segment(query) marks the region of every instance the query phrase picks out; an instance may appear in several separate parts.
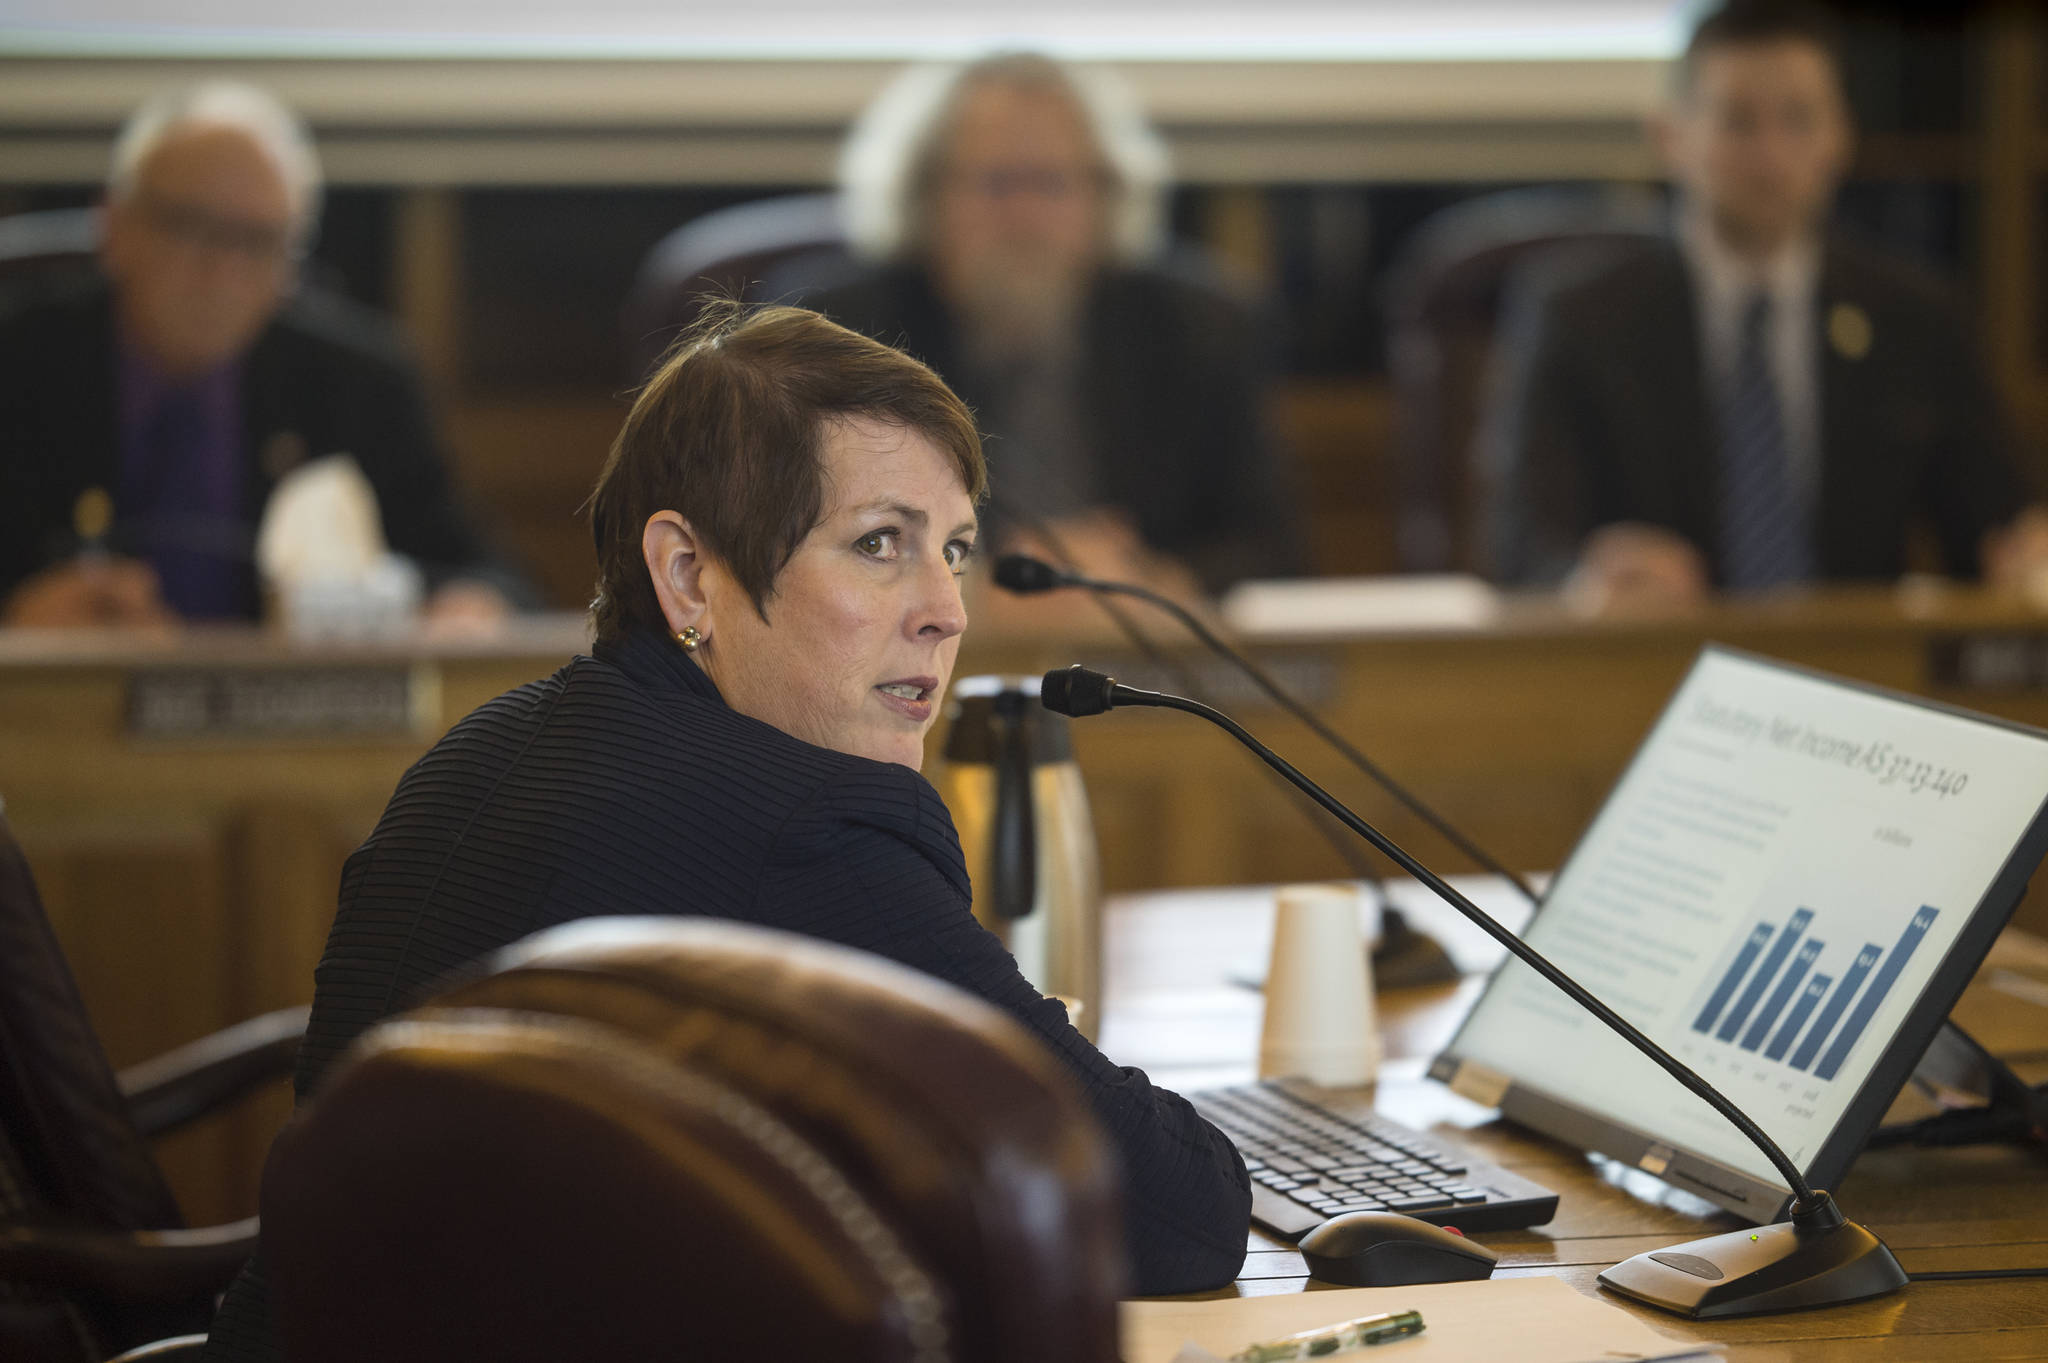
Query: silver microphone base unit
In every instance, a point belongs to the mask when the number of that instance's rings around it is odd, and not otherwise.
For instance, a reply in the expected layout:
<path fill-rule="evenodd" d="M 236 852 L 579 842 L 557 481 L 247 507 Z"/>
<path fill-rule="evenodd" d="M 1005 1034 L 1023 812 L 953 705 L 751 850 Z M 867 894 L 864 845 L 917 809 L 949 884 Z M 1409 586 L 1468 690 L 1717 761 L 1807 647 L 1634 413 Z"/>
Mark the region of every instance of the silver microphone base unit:
<path fill-rule="evenodd" d="M 1648 1305 L 1696 1319 L 1734 1317 L 1835 1305 L 1882 1295 L 1905 1287 L 1908 1278 L 1883 1240 L 1858 1224 L 1845 1220 L 1831 1198 L 1787 1221 L 1710 1237 L 1635 1256 L 1599 1274 L 1602 1286 Z"/>

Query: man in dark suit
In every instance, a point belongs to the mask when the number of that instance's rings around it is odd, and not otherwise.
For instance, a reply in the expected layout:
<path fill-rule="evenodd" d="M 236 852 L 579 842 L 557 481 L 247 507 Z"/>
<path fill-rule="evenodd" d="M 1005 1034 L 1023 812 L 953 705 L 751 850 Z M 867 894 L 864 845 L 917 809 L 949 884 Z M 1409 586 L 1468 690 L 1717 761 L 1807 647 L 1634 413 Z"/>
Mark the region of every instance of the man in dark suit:
<path fill-rule="evenodd" d="M 849 225 L 863 264 L 825 277 L 771 279 L 769 289 L 927 361 L 970 403 L 990 437 L 991 499 L 985 524 L 995 543 L 1070 558 L 1100 575 L 1136 578 L 1183 596 L 1303 568 L 1295 510 L 1261 411 L 1269 369 L 1262 330 L 1249 307 L 1188 263 L 1160 261 L 1157 216 L 1162 157 L 1149 128 L 1081 74 L 1042 57 L 1010 54 L 948 72 L 914 71 L 866 117 L 847 154 Z"/>
<path fill-rule="evenodd" d="M 0 499 L 0 621 L 55 626 L 255 617 L 258 605 L 253 532 L 277 480 L 308 459 L 336 453 L 352 455 L 375 492 L 388 545 L 419 563 L 430 587 L 427 617 L 442 624 L 487 622 L 503 614 L 515 583 L 491 558 L 454 504 L 416 372 L 390 329 L 374 316 L 338 298 L 294 286 L 295 265 L 314 218 L 319 170 L 298 121 L 268 96 L 245 86 L 202 85 L 144 108 L 121 136 L 110 181 L 99 273 L 24 290 L 0 311 L 0 465 L 8 494 Z"/>
<path fill-rule="evenodd" d="M 1823 16 L 1794 5 L 1734 2 L 1703 19 L 1683 56 L 1675 107 L 1661 129 L 1662 150 L 1680 192 L 1672 232 L 1533 290 L 1503 336 L 1507 365 L 1501 403 L 1488 422 L 1496 571 L 1507 580 L 1565 584 L 1594 607 L 1687 602 L 1715 589 L 1762 592 L 1807 580 L 1893 579 L 1907 569 L 1913 536 L 1925 530 L 1946 572 L 2018 581 L 2048 562 L 2048 529 L 2014 468 L 2005 431 L 1961 314 L 1944 289 L 1918 269 L 1826 230 L 1833 195 L 1850 158 L 1851 132 L 1832 32 Z"/>

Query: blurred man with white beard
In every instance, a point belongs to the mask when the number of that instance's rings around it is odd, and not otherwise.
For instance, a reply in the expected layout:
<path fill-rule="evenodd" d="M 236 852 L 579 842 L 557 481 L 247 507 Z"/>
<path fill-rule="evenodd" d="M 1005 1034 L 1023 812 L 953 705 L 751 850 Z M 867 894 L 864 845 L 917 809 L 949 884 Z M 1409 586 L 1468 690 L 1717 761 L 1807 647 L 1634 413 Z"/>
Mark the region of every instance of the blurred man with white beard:
<path fill-rule="evenodd" d="M 1303 556 L 1292 503 L 1261 412 L 1268 367 L 1262 327 L 1249 309 L 1193 263 L 1161 252 L 1162 148 L 1119 90 L 1044 57 L 1012 53 L 957 67 L 914 69 L 879 99 L 851 138 L 843 163 L 847 225 L 860 262 L 852 275 L 770 282 L 768 294 L 789 297 L 926 360 L 971 403 L 990 438 L 990 530 L 999 546 L 1065 556 L 1097 574 L 1137 578 L 1182 595 L 1300 570 Z"/>

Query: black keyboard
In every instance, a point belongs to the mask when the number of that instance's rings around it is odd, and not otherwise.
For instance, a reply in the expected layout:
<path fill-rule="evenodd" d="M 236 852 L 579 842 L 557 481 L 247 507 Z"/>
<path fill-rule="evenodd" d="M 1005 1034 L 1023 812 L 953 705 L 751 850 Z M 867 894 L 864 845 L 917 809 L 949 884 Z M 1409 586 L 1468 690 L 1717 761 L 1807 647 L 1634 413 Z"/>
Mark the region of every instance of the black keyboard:
<path fill-rule="evenodd" d="M 1407 1127 L 1374 1114 L 1339 1115 L 1276 1083 L 1266 1082 L 1190 1094 L 1196 1108 L 1234 1141 L 1253 1179 L 1252 1221 L 1264 1230 L 1292 1242 L 1330 1217 L 1352 1211 L 1393 1211 L 1464 1230 L 1523 1228 L 1547 1222 L 1556 1214 L 1557 1194 L 1501 1168 L 1462 1156 Z"/>

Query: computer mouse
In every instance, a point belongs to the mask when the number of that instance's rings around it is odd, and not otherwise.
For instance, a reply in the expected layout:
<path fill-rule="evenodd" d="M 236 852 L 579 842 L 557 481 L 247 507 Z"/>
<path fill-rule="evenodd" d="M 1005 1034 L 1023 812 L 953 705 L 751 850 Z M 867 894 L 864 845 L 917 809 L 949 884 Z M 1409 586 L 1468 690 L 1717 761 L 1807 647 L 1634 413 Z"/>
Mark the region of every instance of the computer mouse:
<path fill-rule="evenodd" d="M 1304 1235 L 1297 1245 L 1312 1277 L 1330 1283 L 1351 1286 L 1393 1286 L 1484 1279 L 1492 1274 L 1499 1256 L 1453 1231 L 1399 1213 L 1358 1211 L 1335 1216 Z"/>

